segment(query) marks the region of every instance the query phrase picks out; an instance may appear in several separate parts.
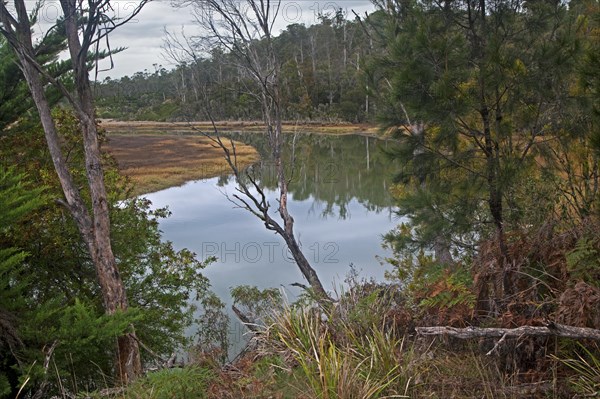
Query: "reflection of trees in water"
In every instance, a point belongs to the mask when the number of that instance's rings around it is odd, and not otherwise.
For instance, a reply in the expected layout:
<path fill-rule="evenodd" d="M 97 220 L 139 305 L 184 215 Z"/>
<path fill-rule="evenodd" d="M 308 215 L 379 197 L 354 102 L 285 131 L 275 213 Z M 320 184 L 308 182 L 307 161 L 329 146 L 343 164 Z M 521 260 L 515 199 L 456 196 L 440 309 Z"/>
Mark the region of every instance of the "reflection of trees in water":
<path fill-rule="evenodd" d="M 285 158 L 290 167 L 288 175 L 291 179 L 289 189 L 295 200 L 301 201 L 313 197 L 315 201 L 311 207 L 311 212 L 320 211 L 322 217 L 349 218 L 348 204 L 354 198 L 369 211 L 378 213 L 392 205 L 392 201 L 388 191 L 390 178 L 394 174 L 392 164 L 378 147 L 386 144 L 378 139 L 359 136 L 331 136 L 312 134 L 288 134 L 286 138 Z M 261 162 L 253 166 L 250 171 L 264 187 L 272 190 L 276 189 L 276 170 L 268 155 L 265 135 L 253 133 L 249 134 L 230 134 L 231 138 L 254 146 L 261 155 Z M 223 184 L 229 181 L 229 177 L 221 177 L 218 184 Z"/>

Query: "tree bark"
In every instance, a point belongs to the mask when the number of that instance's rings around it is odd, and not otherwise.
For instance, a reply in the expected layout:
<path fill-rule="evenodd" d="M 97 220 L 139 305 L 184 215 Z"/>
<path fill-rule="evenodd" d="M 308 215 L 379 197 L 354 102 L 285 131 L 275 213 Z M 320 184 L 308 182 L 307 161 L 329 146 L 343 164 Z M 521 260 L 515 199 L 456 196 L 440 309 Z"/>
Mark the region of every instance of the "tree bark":
<path fill-rule="evenodd" d="M 247 16 L 235 1 L 208 0 L 201 2 L 198 6 L 209 15 L 215 14 L 226 21 L 231 37 L 218 28 L 214 20 L 209 20 L 206 27 L 213 32 L 221 44 L 227 44 L 231 52 L 237 55 L 260 88 L 260 92 L 256 92 L 256 97 L 260 99 L 270 148 L 277 174 L 278 202 L 278 212 L 283 222 L 283 226 L 269 215 L 269 206 L 261 187 L 251 178 L 252 183 L 258 192 L 258 196 L 254 195 L 240 179 L 239 172 L 235 160 L 235 149 L 233 156 L 219 138 L 213 139 L 225 152 L 227 160 L 237 179 L 240 191 L 253 205 L 238 196 L 234 196 L 244 207 L 262 220 L 267 228 L 274 231 L 284 239 L 298 267 L 311 286 L 317 299 L 321 302 L 331 303 L 331 299 L 325 290 L 316 273 L 304 255 L 294 235 L 294 220 L 288 210 L 288 184 L 283 157 L 283 139 L 280 82 L 280 65 L 273 44 L 271 29 L 277 14 L 269 14 L 271 9 L 279 10 L 280 0 L 274 2 L 249 0 L 248 3 L 252 16 Z M 265 53 L 261 53 L 254 44 L 255 36 L 259 36 L 266 44 Z M 216 134 L 217 129 L 213 126 Z"/>
<path fill-rule="evenodd" d="M 101 287 L 105 311 L 109 314 L 113 314 L 119 311 L 126 311 L 128 307 L 127 295 L 112 249 L 110 238 L 110 228 L 109 207 L 104 178 L 92 92 L 89 80 L 87 65 L 87 48 L 82 47 L 79 36 L 78 15 L 76 0 L 61 0 L 69 50 L 74 72 L 78 105 L 76 109 L 82 130 L 87 176 L 90 191 L 94 224 L 93 235 L 93 244 L 90 248 L 96 269 L 97 276 Z M 138 342 L 133 332 L 122 336 L 118 337 L 118 372 L 122 382 L 126 383 L 134 379 L 141 374 L 141 363 Z"/>
<path fill-rule="evenodd" d="M 517 338 L 525 336 L 558 337 L 580 340 L 589 339 L 589 340 L 600 341 L 600 330 L 590 328 L 569 326 L 555 323 L 549 323 L 545 326 L 524 326 L 512 329 L 506 328 L 480 328 L 476 327 L 458 328 L 442 326 L 428 327 L 416 327 L 417 334 L 425 336 L 437 336 L 439 335 L 450 336 L 461 339 L 484 338 L 495 338 L 512 337 Z"/>
<path fill-rule="evenodd" d="M 492 126 L 490 118 L 490 110 L 487 99 L 489 92 L 495 89 L 489 87 L 486 78 L 486 70 L 485 63 L 488 32 L 486 10 L 486 0 L 479 0 L 479 14 L 474 13 L 470 1 L 468 6 L 469 25 L 473 55 L 479 67 L 478 83 L 479 87 L 479 102 L 484 144 L 484 153 L 486 160 L 486 173 L 488 188 L 487 204 L 496 230 L 499 250 L 502 257 L 498 271 L 502 278 L 502 292 L 496 292 L 496 299 L 501 306 L 513 292 L 511 265 L 510 257 L 505 236 L 504 224 L 503 191 L 500 180 L 500 162 L 498 150 L 498 140 L 492 137 Z"/>
<path fill-rule="evenodd" d="M 110 240 L 110 229 L 109 208 L 104 181 L 101 154 L 99 146 L 92 93 L 89 81 L 87 65 L 88 47 L 82 48 L 79 36 L 79 14 L 75 0 L 60 0 L 65 17 L 65 26 L 76 86 L 76 97 L 64 92 L 75 110 L 82 130 L 86 171 L 92 206 L 92 215 L 88 210 L 68 168 L 60 145 L 60 141 L 49 103 L 45 95 L 43 67 L 37 63 L 32 43 L 31 27 L 24 0 L 15 0 L 16 19 L 12 16 L 3 2 L 0 2 L 0 21 L 2 25 L 1 31 L 16 54 L 22 71 L 39 114 L 52 161 L 56 171 L 70 212 L 86 245 L 95 268 L 102 295 L 104 309 L 108 315 L 127 310 L 127 299 L 124 285 L 117 267 Z M 126 383 L 136 378 L 141 372 L 141 364 L 138 344 L 133 332 L 117 338 L 117 372 L 122 382 Z M 98 12 L 97 3 L 89 2 L 89 24 L 93 24 L 94 12 Z M 94 26 L 88 25 L 83 38 L 89 44 L 95 31 Z"/>
<path fill-rule="evenodd" d="M 277 170 L 279 191 L 279 212 L 284 222 L 284 230 L 282 235 L 295 261 L 302 273 L 309 283 L 314 291 L 317 297 L 321 299 L 330 299 L 321 282 L 316 272 L 312 267 L 304 255 L 294 235 L 294 219 L 289 213 L 287 205 L 288 201 L 288 183 L 285 171 L 285 167 L 282 156 L 283 138 L 281 108 L 281 98 L 279 82 L 279 67 L 274 48 L 269 34 L 267 34 L 269 41 L 269 59 L 273 66 L 273 76 L 271 88 L 271 99 L 264 97 L 264 102 L 265 114 L 268 115 L 267 122 L 271 136 L 272 146 L 272 150 Z M 269 120 L 272 114 L 273 120 Z"/>

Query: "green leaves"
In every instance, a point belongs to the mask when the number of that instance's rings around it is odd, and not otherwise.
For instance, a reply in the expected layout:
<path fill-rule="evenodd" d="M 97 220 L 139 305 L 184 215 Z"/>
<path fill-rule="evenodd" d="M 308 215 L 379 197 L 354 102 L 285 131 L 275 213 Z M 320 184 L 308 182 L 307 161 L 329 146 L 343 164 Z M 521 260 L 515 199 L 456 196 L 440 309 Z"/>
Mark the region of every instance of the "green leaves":
<path fill-rule="evenodd" d="M 597 159 L 586 150 L 595 131 L 589 115 L 578 105 L 586 96 L 573 91 L 579 75 L 585 70 L 592 81 L 598 69 L 577 66 L 583 55 L 582 48 L 595 48 L 596 35 L 581 36 L 583 24 L 578 17 L 581 13 L 591 16 L 598 6 L 592 2 L 567 6 L 560 2 L 408 2 L 396 3 L 397 9 L 382 10 L 387 14 L 385 51 L 374 65 L 382 79 L 374 82 L 380 93 L 382 125 L 395 131 L 396 146 L 387 152 L 402 165 L 395 190 L 400 215 L 410 218 L 412 241 L 391 235 L 386 238 L 412 246 L 413 250 L 432 249 L 436 241 L 444 240 L 458 251 L 476 248 L 479 241 L 494 237 L 501 237 L 512 229 L 536 225 L 554 212 L 557 195 L 562 195 L 561 203 L 573 214 L 582 217 L 593 209 L 598 193 Z M 540 192 L 549 186 L 556 195 L 541 196 Z M 531 208 L 540 209 L 535 220 L 527 218 L 535 213 Z M 525 191 L 524 186 L 537 188 Z"/>
<path fill-rule="evenodd" d="M 113 315 L 106 315 L 102 309 L 88 300 L 76 298 L 72 304 L 68 305 L 59 298 L 41 304 L 24 322 L 21 331 L 24 340 L 31 344 L 20 351 L 21 359 L 29 363 L 20 380 L 30 379 L 29 386 L 34 386 L 47 377 L 44 368 L 44 350 L 54 345 L 55 349 L 52 357 L 53 373 L 57 384 L 65 384 L 70 391 L 75 392 L 83 387 L 77 385 L 76 380 L 85 381 L 90 384 L 100 383 L 99 374 L 105 373 L 109 377 L 116 338 L 131 330 L 131 325 L 138 325 L 143 319 L 143 314 L 139 309 L 131 308 L 126 312 L 118 312 Z"/>
<path fill-rule="evenodd" d="M 35 209 L 40 207 L 46 202 L 48 198 L 42 194 L 45 188 L 41 187 L 33 188 L 27 186 L 25 182 L 26 177 L 24 174 L 16 172 L 14 168 L 10 168 L 0 165 L 0 209 L 2 209 L 0 216 L 0 229 L 5 229 Z"/>
<path fill-rule="evenodd" d="M 35 390 L 39 381 L 43 380 L 44 349 L 58 342 L 52 357 L 54 372 L 60 380 L 50 378 L 50 392 L 56 392 L 60 382 L 73 394 L 82 388 L 83 380 L 89 389 L 106 386 L 105 377 L 113 374 L 113 357 L 116 337 L 134 326 L 138 338 L 155 353 L 167 357 L 180 348 L 191 344 L 185 332 L 194 321 L 194 301 L 207 295 L 209 284 L 201 272 L 208 262 L 199 262 L 191 251 L 174 249 L 171 243 L 162 241 L 157 221 L 170 213 L 164 209 L 152 210 L 149 201 L 141 199 L 121 201 L 128 187 L 107 155 L 104 159 L 111 214 L 113 250 L 126 285 L 131 311 L 111 318 L 104 315 L 94 269 L 76 227 L 63 206 L 55 202 L 48 201 L 49 197 L 63 197 L 41 133 L 37 128 L 28 129 L 23 125 L 18 133 L 1 138 L 0 149 L 4 160 L 28 170 L 29 177 L 4 168 L 1 175 L 0 206 L 3 211 L 0 217 L 0 315 L 2 325 L 10 325 L 16 337 L 10 337 L 14 352 L 20 361 L 19 366 L 5 343 L 4 336 L 0 336 L 0 376 L 10 367 L 17 374 L 32 377 L 25 389 Z M 77 122 L 70 111 L 58 109 L 54 111 L 70 167 L 79 181 L 84 181 L 82 149 Z M 34 188 L 29 181 L 47 185 L 48 189 Z M 144 350 L 145 361 L 155 361 Z"/>
<path fill-rule="evenodd" d="M 0 208 L 2 212 L 0 216 L 0 288 L 0 313 L 18 311 L 19 306 L 23 301 L 23 295 L 30 278 L 23 274 L 22 264 L 27 257 L 27 253 L 17 248 L 5 245 L 7 238 L 14 234 L 12 227 L 27 215 L 47 202 L 48 198 L 44 193 L 44 188 L 32 188 L 26 181 L 27 177 L 21 173 L 17 173 L 14 168 L 7 168 L 0 164 Z M 3 338 L 0 334 L 0 344 Z"/>
<path fill-rule="evenodd" d="M 596 239 L 590 239 L 586 237 L 582 237 L 577 243 L 574 249 L 566 254 L 567 266 L 572 278 L 576 280 L 582 280 L 587 283 L 599 287 L 600 267 L 600 261 L 598 256 L 597 243 Z"/>
<path fill-rule="evenodd" d="M 215 377 L 213 370 L 191 367 L 167 369 L 151 373 L 144 377 L 128 388 L 124 396 L 127 399 L 169 399 L 173 398 L 190 399 L 202 399 L 208 397 L 209 384 Z"/>
<path fill-rule="evenodd" d="M 113 208 L 113 247 L 125 282 L 130 305 L 139 308 L 145 318 L 136 331 L 141 340 L 157 353 L 167 356 L 179 345 L 189 344 L 189 339 L 184 338 L 184 333 L 194 320 L 193 314 L 196 309 L 191 303 L 201 300 L 208 295 L 209 285 L 207 278 L 202 275 L 202 271 L 210 261 L 204 262 L 198 261 L 194 253 L 185 249 L 176 252 L 171 242 L 162 241 L 158 225 L 159 218 L 169 216 L 165 209 L 150 210 L 151 203 L 145 199 L 131 199 L 123 202 Z"/>
<path fill-rule="evenodd" d="M 11 393 L 12 388 L 6 375 L 15 360 L 13 354 L 21 348 L 22 342 L 18 330 L 20 320 L 28 315 L 25 311 L 27 300 L 26 293 L 30 285 L 32 278 L 25 273 L 22 266 L 28 255 L 26 252 L 11 246 L 9 237 L 14 235 L 13 226 L 33 211 L 47 202 L 47 197 L 43 194 L 44 188 L 31 188 L 24 174 L 16 172 L 14 168 L 7 168 L 3 165 L 0 165 L 0 226 L 0 358 L 4 359 L 0 363 L 0 398 Z"/>

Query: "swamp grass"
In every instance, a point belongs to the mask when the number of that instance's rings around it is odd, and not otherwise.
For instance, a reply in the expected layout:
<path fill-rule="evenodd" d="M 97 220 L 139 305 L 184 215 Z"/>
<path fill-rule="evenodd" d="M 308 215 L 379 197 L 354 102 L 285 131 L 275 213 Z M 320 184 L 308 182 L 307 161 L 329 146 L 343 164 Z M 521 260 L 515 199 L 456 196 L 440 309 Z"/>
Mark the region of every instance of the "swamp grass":
<path fill-rule="evenodd" d="M 132 180 L 134 186 L 132 195 L 137 196 L 184 184 L 185 182 L 215 177 L 230 173 L 229 167 L 220 148 L 215 148 L 210 139 L 200 136 L 153 135 L 145 134 L 127 135 L 115 134 L 108 134 L 108 150 L 116 159 L 120 172 Z M 248 166 L 259 160 L 259 155 L 253 147 L 242 143 L 236 142 L 237 161 L 241 168 Z"/>

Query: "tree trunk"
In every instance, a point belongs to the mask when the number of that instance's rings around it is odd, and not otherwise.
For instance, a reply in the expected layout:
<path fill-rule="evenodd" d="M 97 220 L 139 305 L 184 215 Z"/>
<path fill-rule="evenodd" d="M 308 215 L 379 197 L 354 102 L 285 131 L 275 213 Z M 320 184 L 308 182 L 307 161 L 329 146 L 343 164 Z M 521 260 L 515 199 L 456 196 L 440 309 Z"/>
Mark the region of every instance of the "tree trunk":
<path fill-rule="evenodd" d="M 279 84 L 279 77 L 275 53 L 271 43 L 269 51 L 271 59 L 275 67 L 273 74 L 272 95 L 272 102 L 265 98 L 264 105 L 268 115 L 273 115 L 274 120 L 266 121 L 271 128 L 270 130 L 272 138 L 272 150 L 277 171 L 279 191 L 279 212 L 284 222 L 284 228 L 283 237 L 295 261 L 302 273 L 313 289 L 317 297 L 321 299 L 329 299 L 329 295 L 326 292 L 316 272 L 312 267 L 302 252 L 294 235 L 294 218 L 289 214 L 287 205 L 288 199 L 288 182 L 285 173 L 284 163 L 282 157 L 283 138 L 281 108 L 281 98 Z"/>
<path fill-rule="evenodd" d="M 78 106 L 76 110 L 82 128 L 87 177 L 90 190 L 94 225 L 93 234 L 93 242 L 89 244 L 96 270 L 98 280 L 101 287 L 105 311 L 111 315 L 128 309 L 128 304 L 125 287 L 121 278 L 111 246 L 109 209 L 105 184 L 95 116 L 95 110 L 87 67 L 87 49 L 83 49 L 79 38 L 77 17 L 76 0 L 61 0 L 61 4 L 65 17 L 65 26 L 70 54 L 74 72 Z M 134 332 L 118 337 L 118 372 L 122 382 L 126 383 L 135 379 L 141 372 L 141 363 L 138 343 Z"/>
<path fill-rule="evenodd" d="M 479 68 L 479 77 L 478 81 L 479 87 L 480 114 L 483 127 L 484 151 L 486 159 L 486 172 L 488 187 L 488 205 L 496 230 L 499 249 L 502 257 L 498 272 L 501 276 L 502 292 L 496 292 L 496 299 L 502 304 L 513 292 L 509 253 L 504 230 L 503 192 L 499 179 L 500 167 L 497 141 L 492 138 L 490 111 L 486 98 L 490 89 L 487 84 L 485 76 L 485 68 L 483 64 L 486 53 L 487 23 L 486 18 L 486 0 L 479 0 L 479 16 L 472 12 L 470 2 L 468 6 L 469 24 L 471 32 L 471 38 L 474 58 L 478 60 Z M 476 26 L 479 19 L 479 32 Z"/>
<path fill-rule="evenodd" d="M 88 76 L 87 63 L 88 47 L 82 49 L 79 37 L 79 22 L 81 17 L 77 9 L 76 0 L 60 0 L 65 17 L 65 25 L 75 80 L 77 96 L 72 96 L 57 82 L 53 81 L 63 92 L 75 109 L 82 129 L 87 178 L 92 202 L 92 214 L 91 216 L 66 164 L 56 127 L 44 89 L 44 70 L 37 62 L 32 43 L 31 25 L 24 0 L 15 0 L 16 18 L 11 15 L 4 3 L 0 2 L 0 22 L 2 22 L 2 33 L 17 56 L 22 71 L 39 114 L 50 154 L 66 200 L 66 204 L 88 249 L 92 261 L 95 267 L 102 294 L 105 311 L 109 314 L 127 310 L 127 298 L 111 247 L 109 211 L 97 134 L 94 105 Z M 127 334 L 118 338 L 117 371 L 123 383 L 129 382 L 141 373 L 141 365 L 137 340 L 134 334 Z M 98 17 L 98 3 L 89 2 L 89 20 L 83 38 L 89 46 L 97 27 L 92 20 Z"/>
<path fill-rule="evenodd" d="M 299 246 L 292 232 L 291 236 L 286 233 L 283 237 L 293 257 L 301 272 L 308 282 L 313 290 L 317 298 L 322 299 L 330 300 L 330 298 L 323 286 L 317 274 L 308 261 Z M 285 225 L 290 227 L 290 224 Z M 293 227 L 293 221 L 291 225 Z"/>

